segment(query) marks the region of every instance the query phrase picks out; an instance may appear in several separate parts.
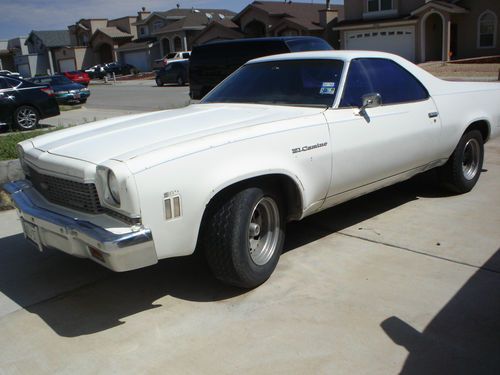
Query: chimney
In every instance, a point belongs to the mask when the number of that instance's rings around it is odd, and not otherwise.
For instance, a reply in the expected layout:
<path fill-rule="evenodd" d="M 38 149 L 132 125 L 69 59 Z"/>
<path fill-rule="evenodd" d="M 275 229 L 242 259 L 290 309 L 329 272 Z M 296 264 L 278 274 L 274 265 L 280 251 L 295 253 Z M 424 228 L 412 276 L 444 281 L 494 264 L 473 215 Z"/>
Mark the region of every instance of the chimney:
<path fill-rule="evenodd" d="M 329 9 L 325 9 L 319 10 L 319 22 L 321 27 L 326 28 L 328 24 L 334 20 L 338 17 L 338 11 L 334 9 L 328 8 Z"/>
<path fill-rule="evenodd" d="M 151 13 L 150 11 L 146 11 L 146 8 L 142 6 L 141 11 L 138 12 L 138 19 L 139 21 L 143 20 L 148 17 Z"/>

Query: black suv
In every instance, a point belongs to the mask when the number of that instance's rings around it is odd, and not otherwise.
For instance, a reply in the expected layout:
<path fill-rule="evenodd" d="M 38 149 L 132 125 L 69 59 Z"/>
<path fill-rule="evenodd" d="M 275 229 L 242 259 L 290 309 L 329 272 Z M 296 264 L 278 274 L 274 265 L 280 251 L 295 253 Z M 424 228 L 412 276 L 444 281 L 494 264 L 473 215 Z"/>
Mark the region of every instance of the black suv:
<path fill-rule="evenodd" d="M 190 95 L 192 99 L 200 99 L 204 96 L 218 84 L 237 69 L 248 61 L 260 57 L 284 53 L 308 51 L 329 50 L 333 49 L 324 39 L 304 36 L 306 37 L 282 37 L 260 38 L 242 39 L 209 43 L 195 47 L 192 51 L 190 59 L 189 79 L 190 81 Z"/>
<path fill-rule="evenodd" d="M 0 76 L 0 128 L 13 124 L 21 130 L 32 130 L 36 127 L 40 119 L 56 116 L 60 114 L 58 105 L 52 89 L 46 85 L 40 85 L 12 77 Z"/>
<path fill-rule="evenodd" d="M 156 83 L 159 87 L 169 83 L 175 83 L 180 86 L 184 85 L 188 82 L 189 64 L 189 60 L 173 60 L 166 65 L 156 72 Z"/>

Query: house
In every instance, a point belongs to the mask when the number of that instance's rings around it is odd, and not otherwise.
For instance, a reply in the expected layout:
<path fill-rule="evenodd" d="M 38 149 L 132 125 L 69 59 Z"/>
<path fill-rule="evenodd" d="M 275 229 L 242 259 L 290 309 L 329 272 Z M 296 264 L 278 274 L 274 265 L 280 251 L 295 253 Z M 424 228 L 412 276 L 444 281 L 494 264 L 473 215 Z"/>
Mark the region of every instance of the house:
<path fill-rule="evenodd" d="M 312 3 L 285 1 L 281 2 L 271 1 L 254 1 L 246 7 L 232 19 L 232 24 L 226 25 L 222 23 L 212 25 L 196 38 L 196 44 L 200 44 L 215 40 L 236 39 L 242 36 L 249 37 L 290 36 L 298 35 L 315 36 L 324 38 L 334 46 L 339 46 L 338 33 L 333 31 L 333 25 L 343 18 L 343 6 L 320 3 Z M 238 30 L 233 26 L 237 24 Z"/>
<path fill-rule="evenodd" d="M 33 31 L 29 35 L 24 44 L 28 47 L 28 54 L 16 61 L 16 65 L 29 65 L 30 69 L 30 75 L 33 76 L 37 74 L 54 74 L 59 70 L 56 64 L 55 54 L 55 50 L 64 47 L 71 45 L 70 35 L 68 30 Z"/>
<path fill-rule="evenodd" d="M 137 29 L 137 39 L 123 45 L 117 49 L 121 61 L 135 66 L 141 70 L 150 70 L 152 66 L 153 61 L 173 51 L 190 50 L 192 46 L 192 41 L 214 20 L 224 20 L 229 21 L 236 13 L 223 9 L 186 9 L 178 7 L 164 12 L 147 12 L 143 7 L 142 12 L 138 12 L 138 16 L 135 25 Z"/>
<path fill-rule="evenodd" d="M 500 29 L 497 24 L 500 13 L 500 1 L 496 0 L 350 0 L 345 2 L 345 19 L 332 28 L 340 32 L 341 48 L 349 49 L 379 50 L 398 54 L 414 62 L 434 61 L 477 57 L 500 54 Z"/>
<path fill-rule="evenodd" d="M 9 47 L 9 40 L 0 40 L 0 70 L 9 70 L 11 71 L 15 70 L 13 58 L 13 54 Z"/>
<path fill-rule="evenodd" d="M 71 45 L 58 49 L 55 53 L 59 72 L 74 70 L 85 69 L 93 65 L 109 63 L 118 60 L 118 54 L 117 49 L 121 46 L 137 38 L 136 28 L 133 24 L 137 21 L 137 16 L 128 16 L 110 20 L 106 19 L 82 19 L 68 27 L 71 40 Z"/>

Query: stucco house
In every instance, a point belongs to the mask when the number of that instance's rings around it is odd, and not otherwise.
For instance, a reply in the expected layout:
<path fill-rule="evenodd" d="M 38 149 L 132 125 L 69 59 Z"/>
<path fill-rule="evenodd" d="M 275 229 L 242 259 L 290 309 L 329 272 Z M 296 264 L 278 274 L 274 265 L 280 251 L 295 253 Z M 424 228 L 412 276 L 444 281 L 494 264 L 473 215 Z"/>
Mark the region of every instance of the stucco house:
<path fill-rule="evenodd" d="M 343 18 L 343 6 L 338 4 L 330 5 L 325 2 L 318 3 L 287 1 L 253 1 L 232 19 L 232 25 L 219 24 L 206 29 L 196 38 L 195 43 L 200 44 L 215 40 L 237 39 L 243 35 L 247 37 L 292 36 L 299 35 L 324 37 L 333 47 L 338 47 L 338 32 L 333 32 L 333 25 Z M 233 28 L 236 24 L 238 29 Z"/>
<path fill-rule="evenodd" d="M 223 9 L 185 9 L 180 7 L 161 12 L 146 12 L 144 8 L 139 14 L 135 25 L 138 38 L 121 46 L 117 50 L 121 61 L 131 64 L 142 70 L 150 70 L 153 62 L 172 51 L 190 50 L 192 46 L 192 41 L 214 20 L 229 21 L 236 13 Z"/>
<path fill-rule="evenodd" d="M 349 49 L 379 50 L 398 54 L 414 62 L 434 61 L 500 55 L 500 30 L 498 26 L 498 18 L 500 14 L 500 0 L 349 0 L 344 3 L 345 19 L 332 28 L 340 32 L 341 48 Z"/>
<path fill-rule="evenodd" d="M 60 70 L 56 64 L 55 51 L 62 47 L 70 46 L 71 42 L 70 35 L 68 30 L 60 30 L 40 31 L 32 30 L 25 42 L 25 44 L 28 48 L 28 54 L 21 57 L 16 61 L 16 65 L 24 65 L 28 64 L 30 67 L 30 75 L 33 76 L 37 74 L 54 74 Z"/>

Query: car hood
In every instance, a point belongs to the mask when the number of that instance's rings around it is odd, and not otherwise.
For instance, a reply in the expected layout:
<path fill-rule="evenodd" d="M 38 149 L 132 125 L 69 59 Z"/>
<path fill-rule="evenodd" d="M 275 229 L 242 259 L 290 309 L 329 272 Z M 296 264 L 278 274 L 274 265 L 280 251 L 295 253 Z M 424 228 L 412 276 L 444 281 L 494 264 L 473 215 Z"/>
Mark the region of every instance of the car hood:
<path fill-rule="evenodd" d="M 41 136 L 31 140 L 34 147 L 40 151 L 98 164 L 110 159 L 125 161 L 173 145 L 186 144 L 194 140 L 261 124 L 317 114 L 323 112 L 324 108 L 278 106 L 245 104 L 196 104 L 183 108 L 121 117 L 78 126 Z M 187 153 L 192 152 L 187 144 L 183 149 Z"/>

